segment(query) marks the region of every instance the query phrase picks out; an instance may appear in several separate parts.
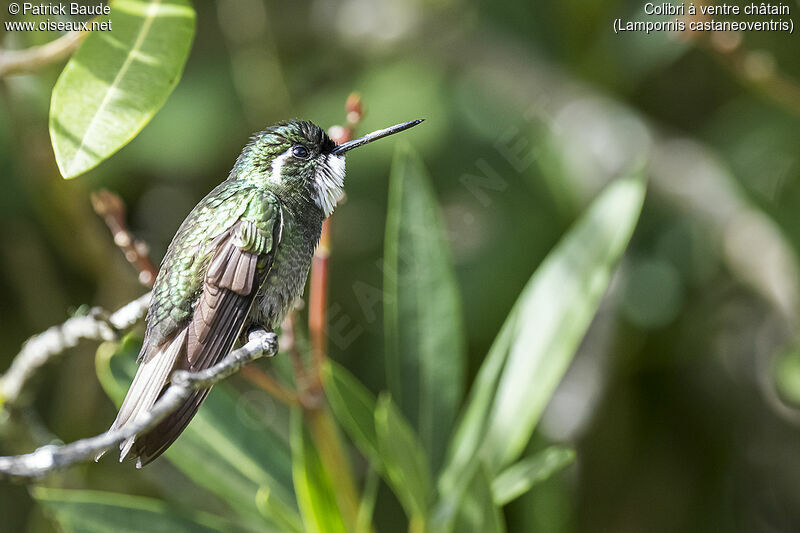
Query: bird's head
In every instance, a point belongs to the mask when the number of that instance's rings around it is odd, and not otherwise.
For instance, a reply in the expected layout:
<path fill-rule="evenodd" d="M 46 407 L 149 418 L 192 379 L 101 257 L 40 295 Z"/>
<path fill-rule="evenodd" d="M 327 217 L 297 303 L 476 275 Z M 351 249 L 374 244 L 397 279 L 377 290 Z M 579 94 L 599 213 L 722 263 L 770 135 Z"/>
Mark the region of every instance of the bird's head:
<path fill-rule="evenodd" d="M 330 139 L 323 129 L 313 123 L 305 121 L 292 121 L 279 123 L 254 135 L 239 157 L 231 174 L 231 179 L 243 179 L 268 182 L 271 188 L 283 194 L 311 200 L 327 217 L 331 214 L 343 193 L 345 170 L 345 154 L 350 150 L 378 139 L 404 130 L 419 124 L 423 120 L 415 120 L 373 132 L 360 138 L 338 145 Z"/>

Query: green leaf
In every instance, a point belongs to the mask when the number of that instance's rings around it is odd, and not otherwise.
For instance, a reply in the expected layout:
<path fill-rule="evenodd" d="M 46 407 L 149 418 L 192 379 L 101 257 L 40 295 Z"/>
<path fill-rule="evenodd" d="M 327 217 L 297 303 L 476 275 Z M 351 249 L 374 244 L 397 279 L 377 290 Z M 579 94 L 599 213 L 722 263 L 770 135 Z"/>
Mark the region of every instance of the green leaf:
<path fill-rule="evenodd" d="M 418 521 L 426 516 L 431 499 L 431 476 L 425 452 L 413 430 L 399 412 L 388 395 L 383 395 L 379 398 L 374 415 L 380 455 L 387 479 L 412 522 Z"/>
<path fill-rule="evenodd" d="M 134 138 L 162 106 L 179 80 L 190 50 L 195 28 L 195 13 L 188 0 L 115 0 L 111 5 L 111 31 L 92 31 L 69 61 L 58 79 L 52 93 L 50 113 L 50 133 L 58 167 L 65 178 L 75 177 L 95 167 Z"/>
<path fill-rule="evenodd" d="M 440 531 L 450 531 L 458 533 L 504 533 L 506 529 L 501 509 L 494 503 L 489 478 L 484 468 L 480 467 L 475 469 L 473 476 L 462 493 L 454 512 L 452 525 Z"/>
<path fill-rule="evenodd" d="M 444 457 L 447 442 L 463 393 L 465 354 L 463 326 L 460 298 L 444 235 L 443 225 L 430 179 L 421 161 L 407 144 L 399 143 L 392 168 L 384 254 L 384 311 L 387 379 L 393 399 L 418 432 L 434 471 L 438 471 Z"/>
<path fill-rule="evenodd" d="M 402 504 L 411 520 L 424 520 L 431 495 L 431 478 L 426 454 L 413 430 L 387 395 L 382 397 L 377 402 L 372 394 L 351 374 L 343 367 L 330 360 L 326 371 L 325 388 L 328 401 L 337 420 L 363 454 L 369 459 L 371 466 L 382 475 Z"/>
<path fill-rule="evenodd" d="M 379 488 L 380 488 L 380 478 L 379 473 L 374 467 L 370 467 L 365 476 L 365 480 L 359 507 L 355 531 L 359 533 L 372 531 L 371 527 Z"/>
<path fill-rule="evenodd" d="M 492 492 L 494 496 L 494 500 L 497 505 L 502 506 L 519 497 L 537 484 L 542 482 L 574 461 L 575 453 L 574 449 L 558 446 L 552 446 L 534 455 L 522 460 L 500 473 L 492 484 Z"/>
<path fill-rule="evenodd" d="M 643 181 L 637 178 L 618 179 L 602 193 L 542 263 L 522 292 L 478 372 L 463 416 L 451 444 L 448 464 L 440 479 L 442 493 L 453 492 L 471 473 L 479 459 L 485 464 L 490 477 L 496 476 L 499 471 L 518 457 L 525 447 L 546 404 L 563 375 L 588 327 L 610 280 L 611 275 L 630 238 L 641 210 L 645 189 Z"/>
<path fill-rule="evenodd" d="M 321 459 L 303 422 L 302 415 L 299 410 L 294 410 L 291 419 L 291 442 L 293 462 L 293 474 L 296 494 L 305 528 L 308 533 L 345 533 L 346 529 L 343 518 L 338 507 L 336 495 L 330 477 L 323 467 Z"/>
<path fill-rule="evenodd" d="M 144 531 L 151 533 L 167 533 L 184 532 L 189 533 L 227 531 L 248 531 L 237 524 L 209 513 L 179 511 L 158 500 L 108 492 L 77 490 L 66 490 L 38 487 L 33 489 L 33 496 L 52 514 L 64 532 L 99 533 L 106 533 L 110 531 L 117 533 L 138 533 Z"/>
<path fill-rule="evenodd" d="M 258 492 L 256 496 L 256 505 L 265 517 L 269 517 L 280 529 L 282 532 L 299 533 L 304 533 L 302 521 L 297 513 L 293 511 L 287 512 L 287 506 L 282 502 L 273 497 L 269 487 L 262 487 Z"/>
<path fill-rule="evenodd" d="M 773 359 L 772 372 L 776 389 L 779 394 L 781 399 L 792 406 L 796 406 L 800 405 L 800 346 L 794 345 L 787 347 L 783 347 L 776 355 Z"/>
<path fill-rule="evenodd" d="M 279 512 L 264 517 L 279 525 L 284 520 L 283 515 L 293 515 L 299 522 L 292 485 L 291 458 L 288 443 L 255 412 L 251 404 L 238 395 L 228 386 L 223 383 L 215 386 L 199 411 L 182 435 L 164 455 L 191 479 L 199 485 L 220 497 L 241 515 L 263 522 L 264 511 L 280 508 Z M 135 359 L 141 347 L 141 339 L 128 335 L 120 344 L 105 343 L 97 350 L 96 367 L 99 380 L 107 393 L 119 406 L 136 371 Z M 270 505 L 259 507 L 255 499 L 260 487 L 269 487 Z"/>
<path fill-rule="evenodd" d="M 361 452 L 372 462 L 374 466 L 380 468 L 381 462 L 374 415 L 376 407 L 375 397 L 367 390 L 365 386 L 344 368 L 330 360 L 325 372 L 325 390 L 329 405 L 337 421 L 344 429 Z"/>

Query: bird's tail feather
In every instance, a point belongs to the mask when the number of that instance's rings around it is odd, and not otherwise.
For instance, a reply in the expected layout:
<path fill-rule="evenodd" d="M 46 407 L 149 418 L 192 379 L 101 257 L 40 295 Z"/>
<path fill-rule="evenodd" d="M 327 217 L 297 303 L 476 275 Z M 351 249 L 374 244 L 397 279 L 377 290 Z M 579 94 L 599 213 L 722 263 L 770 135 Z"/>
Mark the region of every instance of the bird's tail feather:
<path fill-rule="evenodd" d="M 117 429 L 135 421 L 145 414 L 151 409 L 167 383 L 170 375 L 181 353 L 185 349 L 185 345 L 187 333 L 185 328 L 169 342 L 162 346 L 157 353 L 147 356 L 140 365 L 116 418 L 109 431 Z M 121 453 L 120 462 L 129 454 L 137 436 L 133 436 L 120 444 Z"/>
<path fill-rule="evenodd" d="M 141 468 L 162 454 L 181 434 L 191 421 L 211 389 L 201 389 L 193 392 L 179 408 L 168 416 L 153 429 L 136 440 L 132 448 L 134 456 L 138 457 L 137 468 Z"/>

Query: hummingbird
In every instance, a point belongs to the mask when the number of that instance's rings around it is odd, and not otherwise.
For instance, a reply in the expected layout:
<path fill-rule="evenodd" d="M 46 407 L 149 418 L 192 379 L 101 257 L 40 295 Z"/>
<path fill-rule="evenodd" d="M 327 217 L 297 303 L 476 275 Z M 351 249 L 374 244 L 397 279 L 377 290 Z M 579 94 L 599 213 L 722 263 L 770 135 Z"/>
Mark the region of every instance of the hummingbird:
<path fill-rule="evenodd" d="M 132 423 L 147 413 L 168 386 L 171 373 L 176 369 L 199 371 L 218 363 L 233 347 L 242 333 L 257 326 L 273 332 L 302 295 L 324 219 L 330 216 L 343 194 L 346 153 L 353 149 L 420 124 L 421 119 L 385 128 L 337 146 L 319 126 L 307 121 L 284 121 L 253 135 L 237 159 L 227 178 L 202 199 L 184 220 L 168 248 L 155 281 L 146 320 L 146 329 L 136 374 L 110 431 Z M 135 435 L 121 444 L 120 462 L 128 455 L 136 456 L 139 469 L 161 455 L 188 425 L 211 389 L 194 391 L 185 402 L 150 431 Z"/>

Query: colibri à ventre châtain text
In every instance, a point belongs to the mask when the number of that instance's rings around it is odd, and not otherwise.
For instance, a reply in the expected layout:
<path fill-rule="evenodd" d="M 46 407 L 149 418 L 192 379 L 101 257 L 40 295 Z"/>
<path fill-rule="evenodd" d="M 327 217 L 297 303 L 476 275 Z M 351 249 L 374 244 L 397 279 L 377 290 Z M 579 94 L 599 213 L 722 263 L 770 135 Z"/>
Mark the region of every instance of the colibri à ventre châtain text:
<path fill-rule="evenodd" d="M 754 15 L 758 16 L 773 15 L 790 15 L 790 7 L 784 4 L 756 3 L 752 3 L 742 6 L 734 4 L 729 4 L 709 5 L 689 3 L 672 4 L 667 2 L 658 4 L 649 2 L 644 5 L 643 10 L 646 15 L 741 15 Z"/>

